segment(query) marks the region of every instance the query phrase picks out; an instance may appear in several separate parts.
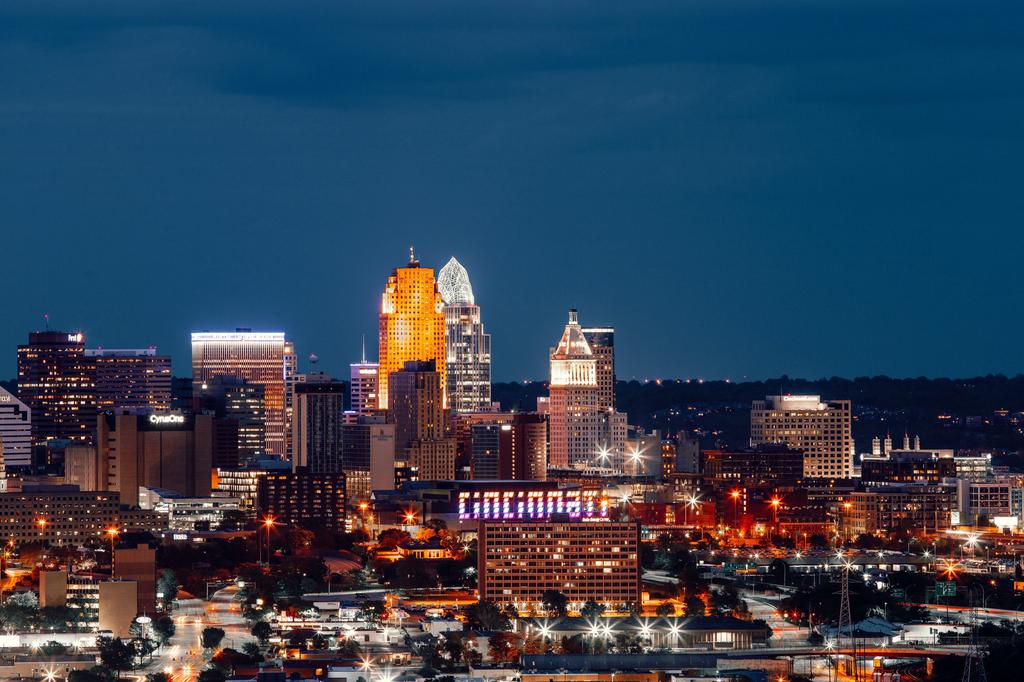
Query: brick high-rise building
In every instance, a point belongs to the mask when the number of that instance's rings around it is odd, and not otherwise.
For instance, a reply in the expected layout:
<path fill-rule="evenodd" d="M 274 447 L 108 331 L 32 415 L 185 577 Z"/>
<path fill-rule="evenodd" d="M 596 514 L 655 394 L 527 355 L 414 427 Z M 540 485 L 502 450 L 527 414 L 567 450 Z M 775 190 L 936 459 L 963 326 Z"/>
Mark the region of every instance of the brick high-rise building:
<path fill-rule="evenodd" d="M 455 439 L 445 435 L 442 377 L 434 361 L 422 362 L 408 361 L 401 370 L 389 375 L 390 392 L 388 410 L 388 422 L 395 424 L 396 452 L 405 454 L 409 464 L 418 468 L 420 479 L 455 479 Z"/>
<path fill-rule="evenodd" d="M 294 371 L 294 350 L 285 339 L 285 334 L 278 332 L 264 333 L 238 328 L 235 332 L 198 332 L 192 334 L 192 365 L 194 389 L 197 395 L 201 392 L 203 384 L 221 376 L 234 377 L 263 387 L 266 425 L 266 450 L 269 454 L 286 456 L 286 383 L 291 380 L 289 373 Z"/>
<path fill-rule="evenodd" d="M 775 444 L 785 444 L 804 453 L 804 476 L 811 478 L 851 478 L 853 474 L 855 448 L 852 433 L 852 406 L 850 400 L 823 401 L 817 395 L 774 395 L 752 403 L 750 442 L 751 447 Z"/>
<path fill-rule="evenodd" d="M 214 417 L 207 415 L 185 415 L 167 413 L 144 416 L 134 415 L 104 415 L 99 424 L 96 452 L 96 477 L 103 490 L 118 491 L 122 502 L 131 506 L 138 505 L 139 486 L 162 488 L 175 491 L 187 497 L 201 497 L 210 495 L 212 479 L 212 463 L 214 440 L 213 425 Z"/>
<path fill-rule="evenodd" d="M 307 374 L 302 382 L 296 384 L 294 390 L 294 406 L 292 430 L 293 460 L 294 467 L 309 467 L 313 473 L 334 473 L 342 471 L 342 431 L 346 384 L 323 374 Z"/>
<path fill-rule="evenodd" d="M 470 454 L 472 479 L 529 480 L 545 480 L 547 465 L 547 420 L 545 416 L 535 413 L 506 413 L 493 415 L 494 419 L 489 421 L 479 421 L 471 425 Z"/>
<path fill-rule="evenodd" d="M 389 277 L 382 299 L 379 321 L 379 370 L 378 407 L 386 410 L 389 406 L 390 377 L 404 368 L 405 363 L 412 361 L 433 361 L 439 374 L 443 405 L 446 382 L 446 332 L 443 301 L 435 280 L 433 268 L 421 267 L 410 248 L 410 261 L 406 267 L 396 268 Z"/>
<path fill-rule="evenodd" d="M 18 346 L 18 398 L 32 410 L 32 436 L 34 444 L 41 444 L 53 439 L 64 439 L 80 442 L 92 442 L 96 426 L 96 403 L 95 370 L 91 358 L 85 357 L 85 336 L 80 332 L 30 332 L 28 344 Z"/>
<path fill-rule="evenodd" d="M 90 359 L 95 368 L 95 380 L 97 407 L 99 411 L 143 413 L 168 411 L 171 406 L 171 357 L 166 355 L 157 355 L 155 346 L 141 349 L 85 349 L 85 357 Z"/>
<path fill-rule="evenodd" d="M 578 608 L 587 601 L 593 601 L 618 609 L 625 605 L 640 605 L 640 525 L 631 521 L 574 521 L 555 516 L 551 520 L 533 521 L 480 521 L 478 543 L 479 595 L 481 600 L 490 600 L 502 605 L 515 605 L 519 608 L 540 607 L 541 596 L 545 590 L 557 590 L 566 595 L 572 608 Z"/>

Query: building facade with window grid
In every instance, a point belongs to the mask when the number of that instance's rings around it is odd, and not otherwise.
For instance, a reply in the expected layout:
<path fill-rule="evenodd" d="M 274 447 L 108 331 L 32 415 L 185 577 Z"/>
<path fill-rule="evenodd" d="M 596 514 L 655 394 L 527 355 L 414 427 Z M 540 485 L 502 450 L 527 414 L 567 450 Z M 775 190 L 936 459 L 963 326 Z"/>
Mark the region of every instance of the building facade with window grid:
<path fill-rule="evenodd" d="M 638 605 L 640 600 L 639 524 L 635 522 L 550 520 L 546 521 L 481 521 L 479 525 L 478 550 L 480 599 L 524 609 L 539 604 L 545 590 L 556 590 L 566 595 L 571 608 L 576 609 L 589 600 L 617 608 L 623 605 Z"/>

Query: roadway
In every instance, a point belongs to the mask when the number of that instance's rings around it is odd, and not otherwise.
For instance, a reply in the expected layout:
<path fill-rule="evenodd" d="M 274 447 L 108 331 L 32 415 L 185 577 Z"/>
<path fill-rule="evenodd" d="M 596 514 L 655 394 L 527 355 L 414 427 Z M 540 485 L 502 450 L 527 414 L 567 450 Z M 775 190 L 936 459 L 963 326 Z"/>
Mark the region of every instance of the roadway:
<path fill-rule="evenodd" d="M 948 612 L 951 619 L 955 619 L 959 621 L 965 621 L 969 616 L 972 607 L 938 604 L 911 604 L 928 610 L 935 617 L 944 618 Z M 980 608 L 976 609 L 978 618 L 984 620 L 1005 620 L 1024 621 L 1024 611 L 992 608 Z"/>
<path fill-rule="evenodd" d="M 136 679 L 142 682 L 148 673 L 163 672 L 169 674 L 174 682 L 192 682 L 209 661 L 201 645 L 201 633 L 205 627 L 218 627 L 226 632 L 220 647 L 241 650 L 246 642 L 255 641 L 249 633 L 250 627 L 240 613 L 240 604 L 235 600 L 239 588 L 230 586 L 215 593 L 209 601 L 203 601 L 203 615 L 175 615 L 176 631 L 170 642 L 154 654 L 152 661 L 136 672 Z"/>

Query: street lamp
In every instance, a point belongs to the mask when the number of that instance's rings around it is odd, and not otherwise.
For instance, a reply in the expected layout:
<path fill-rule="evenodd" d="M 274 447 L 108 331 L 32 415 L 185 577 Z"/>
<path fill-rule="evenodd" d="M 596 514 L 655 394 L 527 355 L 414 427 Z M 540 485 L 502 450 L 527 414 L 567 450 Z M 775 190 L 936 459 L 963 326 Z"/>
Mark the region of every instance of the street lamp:
<path fill-rule="evenodd" d="M 120 531 L 117 527 L 112 527 L 107 528 L 106 533 L 110 541 L 110 552 L 111 570 L 113 574 L 114 566 L 115 541 Z"/>
<path fill-rule="evenodd" d="M 739 529 L 738 505 L 739 499 L 741 495 L 741 490 L 735 489 L 730 492 L 730 495 L 733 501 L 734 509 L 734 525 Z"/>
<path fill-rule="evenodd" d="M 267 565 L 269 566 L 271 557 L 270 542 L 270 536 L 271 530 L 275 524 L 275 519 L 273 516 L 269 515 L 263 519 L 263 525 L 266 530 L 267 560 Z"/>
<path fill-rule="evenodd" d="M 773 511 L 773 528 L 776 533 L 778 530 L 778 510 L 782 500 L 776 495 L 769 500 L 769 503 Z M 770 544 L 773 539 L 770 532 L 769 537 Z"/>

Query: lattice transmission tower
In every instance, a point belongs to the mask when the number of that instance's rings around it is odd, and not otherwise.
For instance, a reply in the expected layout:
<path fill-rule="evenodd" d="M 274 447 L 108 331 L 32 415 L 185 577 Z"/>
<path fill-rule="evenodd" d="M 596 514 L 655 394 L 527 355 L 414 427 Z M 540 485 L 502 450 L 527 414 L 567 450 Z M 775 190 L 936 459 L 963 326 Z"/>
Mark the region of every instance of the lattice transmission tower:
<path fill-rule="evenodd" d="M 965 659 L 965 666 L 961 682 L 987 682 L 987 678 L 984 665 L 985 651 L 978 642 L 977 631 L 979 622 L 978 615 L 978 609 L 974 594 L 973 586 L 968 586 L 968 592 L 970 609 L 969 616 L 970 642 L 969 649 Z"/>
<path fill-rule="evenodd" d="M 860 673 L 856 639 L 850 603 L 849 579 L 850 571 L 852 566 L 851 562 L 844 559 L 841 586 L 841 600 L 837 638 L 837 645 L 842 648 L 844 627 L 849 636 L 850 651 L 852 664 L 852 677 L 855 682 L 860 682 Z"/>

